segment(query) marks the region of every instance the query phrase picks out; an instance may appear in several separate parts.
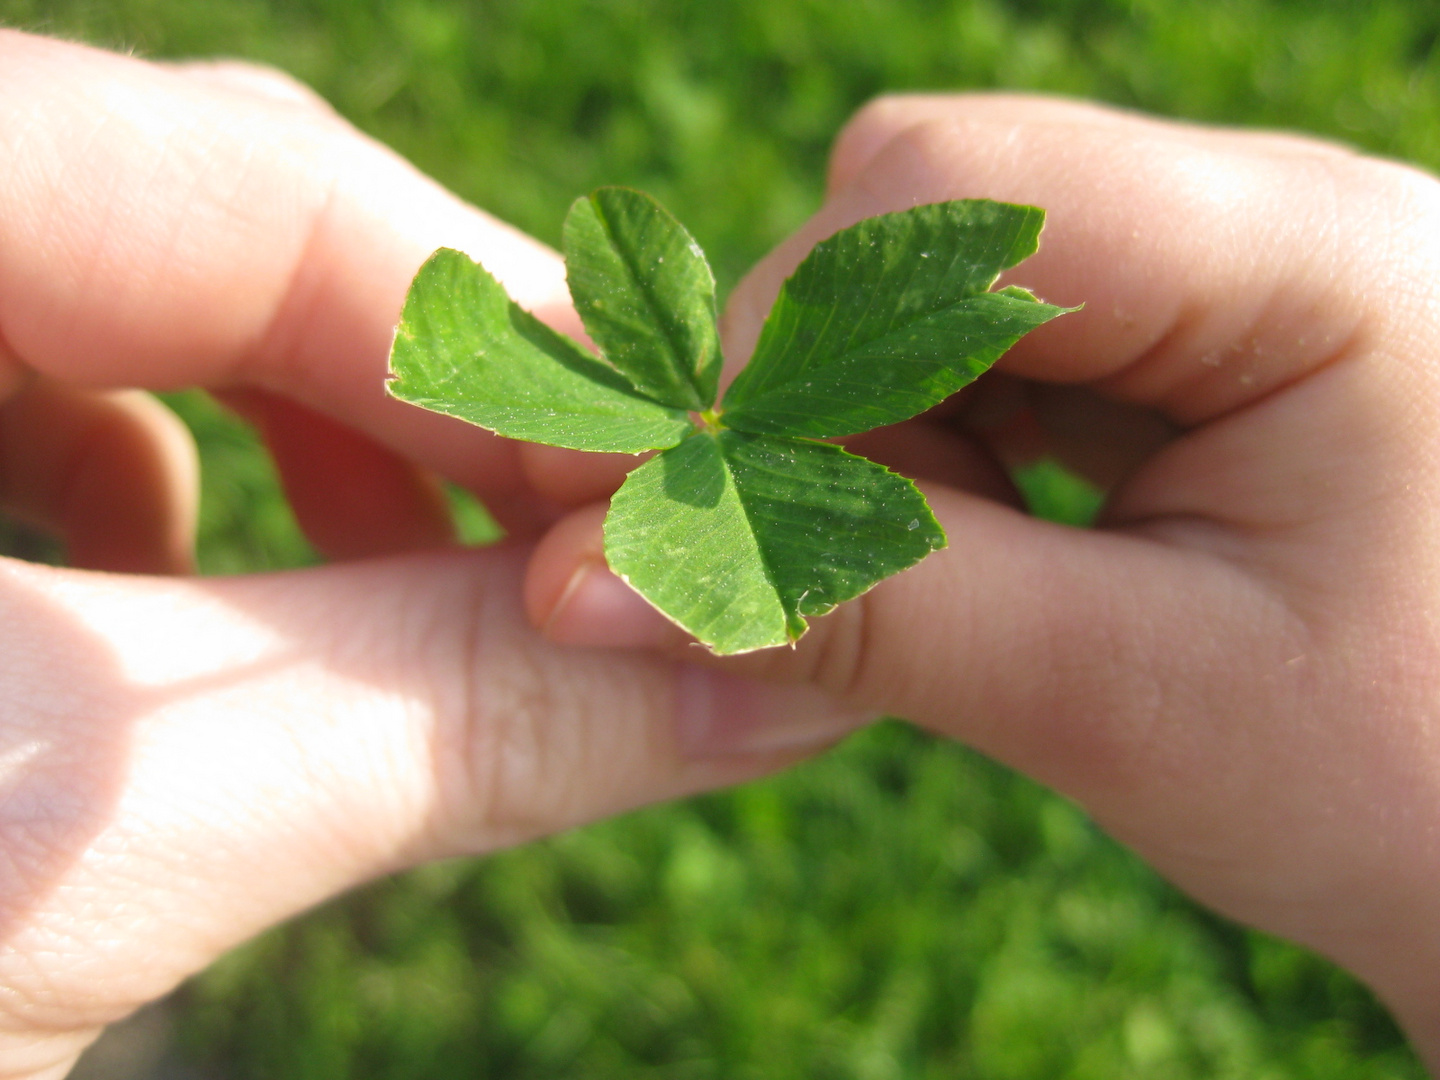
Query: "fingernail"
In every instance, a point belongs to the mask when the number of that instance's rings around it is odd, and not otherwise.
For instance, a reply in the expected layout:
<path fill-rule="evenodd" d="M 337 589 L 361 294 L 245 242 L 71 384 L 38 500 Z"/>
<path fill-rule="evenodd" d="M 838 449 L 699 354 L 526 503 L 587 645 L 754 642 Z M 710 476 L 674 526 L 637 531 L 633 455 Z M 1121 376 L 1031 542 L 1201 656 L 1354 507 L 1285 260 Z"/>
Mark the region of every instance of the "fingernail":
<path fill-rule="evenodd" d="M 544 626 L 544 632 L 551 640 L 561 644 L 620 647 L 654 647 L 685 639 L 684 634 L 639 596 L 634 590 L 602 564 L 588 561 L 577 568 Z"/>
<path fill-rule="evenodd" d="M 678 740 L 685 755 L 698 758 L 795 750 L 826 745 L 877 718 L 877 714 L 844 709 L 824 693 L 809 686 L 760 683 L 704 668 L 683 666 L 677 676 L 676 692 Z"/>

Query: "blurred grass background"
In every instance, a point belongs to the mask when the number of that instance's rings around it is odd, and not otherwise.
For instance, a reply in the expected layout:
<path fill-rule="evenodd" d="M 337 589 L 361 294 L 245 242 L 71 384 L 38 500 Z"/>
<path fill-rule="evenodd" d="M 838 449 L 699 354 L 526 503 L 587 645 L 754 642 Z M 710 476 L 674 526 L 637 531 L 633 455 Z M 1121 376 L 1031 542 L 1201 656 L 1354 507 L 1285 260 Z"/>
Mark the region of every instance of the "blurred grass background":
<path fill-rule="evenodd" d="M 666 1078 L 1009 1078 L 1418 1077 L 1422 1074 L 1386 1015 L 1354 981 L 1302 950 L 1228 924 L 1181 898 L 1063 801 L 959 747 L 933 740 L 895 722 L 855 737 L 824 759 L 762 784 L 644 812 L 484 860 L 441 865 L 377 884 L 269 934 L 222 961 L 182 993 L 178 1036 L 189 1060 L 231 1078 L 661 1077 Z M 1169 115 L 1314 132 L 1435 168 L 1440 162 L 1440 8 L 1430 0 L 1008 0 L 397 0 L 0 0 L 0 22 L 162 57 L 227 54 L 273 63 L 308 81 L 348 116 L 472 200 L 552 243 L 569 200 L 600 183 L 630 183 L 655 193 L 687 223 L 715 262 L 723 289 L 818 205 L 827 144 L 850 111 L 881 90 L 1009 87 L 1083 95 Z M 209 573 L 298 565 L 312 560 L 249 433 L 195 393 L 170 399 L 199 434 L 205 466 L 201 563 Z M 1061 517 L 1088 513 L 1086 494 L 1043 472 L 1026 480 L 1037 506 Z"/>

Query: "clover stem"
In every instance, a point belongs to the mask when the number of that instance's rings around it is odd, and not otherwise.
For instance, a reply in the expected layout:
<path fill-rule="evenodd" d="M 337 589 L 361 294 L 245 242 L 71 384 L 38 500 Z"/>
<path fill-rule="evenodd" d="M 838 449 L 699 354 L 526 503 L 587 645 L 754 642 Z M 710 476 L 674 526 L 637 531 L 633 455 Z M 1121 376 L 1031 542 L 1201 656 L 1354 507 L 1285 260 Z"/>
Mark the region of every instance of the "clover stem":
<path fill-rule="evenodd" d="M 690 415 L 698 430 L 715 435 L 726 428 L 720 418 L 721 411 L 713 407 L 697 412 L 692 412 Z"/>

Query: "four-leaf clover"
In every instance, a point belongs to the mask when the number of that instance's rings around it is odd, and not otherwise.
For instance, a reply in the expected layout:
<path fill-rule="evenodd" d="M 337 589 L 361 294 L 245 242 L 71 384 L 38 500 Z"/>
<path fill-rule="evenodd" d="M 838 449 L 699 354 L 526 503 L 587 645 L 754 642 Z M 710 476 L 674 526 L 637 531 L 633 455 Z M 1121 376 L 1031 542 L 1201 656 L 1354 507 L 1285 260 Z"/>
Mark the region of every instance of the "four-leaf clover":
<path fill-rule="evenodd" d="M 654 606 L 717 653 L 729 655 L 794 641 L 806 631 L 806 617 L 822 614 L 945 545 L 945 535 L 913 482 L 825 440 L 913 418 L 975 379 L 1024 334 L 1065 311 L 1015 287 L 990 292 L 998 274 L 1036 251 L 1043 210 L 982 200 L 940 202 L 862 221 L 818 244 L 782 287 L 750 361 L 716 405 L 722 363 L 712 273 L 699 247 L 677 221 L 649 196 L 625 188 L 603 188 L 573 204 L 564 226 L 562 246 L 573 300 L 600 358 L 519 308 L 489 273 L 462 253 L 441 248 L 423 265 L 408 294 L 392 351 L 390 393 L 404 400 L 470 421 L 504 436 L 581 450 L 623 452 L 664 451 L 632 471 L 612 500 L 605 524 L 605 553 L 611 568 Z"/>

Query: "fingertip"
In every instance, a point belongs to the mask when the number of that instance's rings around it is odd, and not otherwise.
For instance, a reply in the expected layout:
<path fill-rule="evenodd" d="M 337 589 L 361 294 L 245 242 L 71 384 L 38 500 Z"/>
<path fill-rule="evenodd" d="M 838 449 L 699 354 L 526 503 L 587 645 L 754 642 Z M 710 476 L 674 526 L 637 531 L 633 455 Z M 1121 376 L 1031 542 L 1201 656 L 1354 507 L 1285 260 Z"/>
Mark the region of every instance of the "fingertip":
<path fill-rule="evenodd" d="M 117 571 L 183 575 L 195 572 L 195 542 L 199 512 L 200 467 L 198 449 L 188 427 L 162 403 L 143 391 L 116 391 L 97 396 L 103 421 L 88 433 L 86 450 L 76 457 L 66 504 L 65 528 L 68 559 L 73 566 Z"/>
<path fill-rule="evenodd" d="M 201 468 L 199 450 L 194 436 L 186 424 L 165 404 L 144 391 L 133 390 L 116 392 L 124 407 L 135 419 L 135 424 L 146 432 L 150 455 L 164 488 L 166 511 L 159 530 L 158 561 L 165 573 L 185 575 L 196 573 L 196 552 L 201 484 Z"/>
<path fill-rule="evenodd" d="M 891 141 L 913 126 L 935 120 L 953 119 L 963 116 L 969 107 L 982 106 L 988 115 L 1024 116 L 1036 110 L 1068 110 L 1072 119 L 1078 121 L 1092 113 L 1102 117 L 1107 115 L 1082 103 L 1035 95 L 986 92 L 964 93 L 896 93 L 879 96 L 866 103 L 846 124 L 833 144 L 827 177 L 827 199 L 858 180 Z"/>
<path fill-rule="evenodd" d="M 193 571 L 193 548 L 198 508 L 199 458 L 189 430 L 161 403 L 141 391 L 87 392 L 42 378 L 30 379 L 6 401 L 0 415 L 0 501 L 22 517 L 63 536 L 68 564 L 79 568 L 129 573 L 184 574 Z"/>
<path fill-rule="evenodd" d="M 527 617 L 547 638 L 559 644 L 606 647 L 661 647 L 690 640 L 686 634 L 660 614 L 608 568 L 604 553 L 603 526 L 607 506 L 597 503 L 572 514 L 555 526 L 538 545 L 528 567 L 523 593 Z"/>
<path fill-rule="evenodd" d="M 831 197 L 854 181 L 885 145 L 902 129 L 915 121 L 917 113 L 933 111 L 933 103 L 937 100 L 933 95 L 887 94 L 870 100 L 848 121 L 834 142 L 829 161 L 826 190 L 827 198 Z M 926 110 L 926 103 L 932 103 L 931 108 Z"/>
<path fill-rule="evenodd" d="M 298 524 L 316 549 L 331 560 L 354 559 L 447 545 L 455 540 L 454 526 L 444 492 L 435 477 L 367 436 L 316 411 L 267 391 L 229 391 L 217 395 L 225 404 L 256 426 L 271 454 Z"/>
<path fill-rule="evenodd" d="M 535 547 L 528 564 L 523 590 L 523 600 L 528 619 L 537 629 L 546 630 L 554 612 L 563 605 L 568 593 L 578 586 L 579 579 L 591 563 L 604 561 L 602 531 L 606 508 L 604 504 L 595 504 L 573 512 L 553 526 Z"/>
<path fill-rule="evenodd" d="M 274 103 L 294 106 L 333 119 L 340 118 L 330 103 L 311 87 L 284 71 L 267 65 L 234 58 L 214 58 L 160 63 L 164 66 L 198 83 Z"/>
<path fill-rule="evenodd" d="M 911 421 L 905 424 L 878 428 L 844 440 L 846 449 L 878 463 L 905 477 L 946 486 L 1017 508 L 1023 505 L 1022 497 L 1000 461 L 979 441 L 951 429 L 942 422 Z"/>
<path fill-rule="evenodd" d="M 517 449 L 521 470 L 530 487 L 539 494 L 559 504 L 572 507 L 607 498 L 616 491 L 628 473 L 650 455 L 641 455 L 581 452 L 537 443 L 519 443 Z"/>
<path fill-rule="evenodd" d="M 601 561 L 592 561 L 577 567 L 543 626 L 544 635 L 557 644 L 613 648 L 663 648 L 682 645 L 690 640 L 683 630 L 671 623 Z"/>

